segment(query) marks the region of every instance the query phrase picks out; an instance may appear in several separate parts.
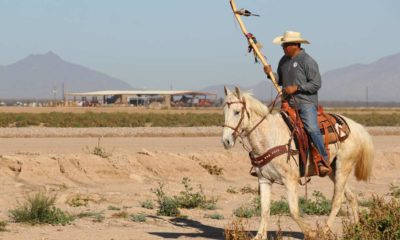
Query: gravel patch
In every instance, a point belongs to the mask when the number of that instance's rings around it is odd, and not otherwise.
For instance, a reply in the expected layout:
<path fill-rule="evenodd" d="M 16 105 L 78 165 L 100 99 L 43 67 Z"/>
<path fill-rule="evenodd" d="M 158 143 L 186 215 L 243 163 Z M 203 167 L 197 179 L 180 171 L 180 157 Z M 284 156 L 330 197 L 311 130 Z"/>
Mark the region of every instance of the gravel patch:
<path fill-rule="evenodd" d="M 221 136 L 222 132 L 222 127 L 148 127 L 126 128 L 63 128 L 37 127 L 25 127 L 23 128 L 0 128 L 0 137 L 5 138 L 23 138 L 68 137 L 193 137 L 197 136 L 201 137 L 208 136 Z M 368 132 L 372 135 L 400 135 L 400 127 L 367 127 Z"/>

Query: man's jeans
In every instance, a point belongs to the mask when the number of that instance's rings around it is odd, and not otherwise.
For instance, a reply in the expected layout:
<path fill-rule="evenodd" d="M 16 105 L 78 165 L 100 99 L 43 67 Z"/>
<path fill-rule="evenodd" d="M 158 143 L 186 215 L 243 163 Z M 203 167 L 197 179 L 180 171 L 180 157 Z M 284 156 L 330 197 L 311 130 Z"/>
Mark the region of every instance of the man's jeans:
<path fill-rule="evenodd" d="M 328 161 L 328 156 L 326 151 L 325 148 L 322 135 L 319 128 L 317 120 L 317 109 L 316 105 L 312 104 L 299 104 L 298 107 L 300 111 L 300 116 L 303 122 L 305 128 L 309 135 L 310 135 L 311 139 L 318 151 L 324 159 L 326 161 Z"/>

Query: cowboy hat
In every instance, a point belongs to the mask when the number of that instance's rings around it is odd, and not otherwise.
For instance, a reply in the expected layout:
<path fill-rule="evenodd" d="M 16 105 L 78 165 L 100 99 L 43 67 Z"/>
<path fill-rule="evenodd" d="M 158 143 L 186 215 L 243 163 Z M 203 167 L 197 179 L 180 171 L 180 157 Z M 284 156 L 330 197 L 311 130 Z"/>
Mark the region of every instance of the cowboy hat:
<path fill-rule="evenodd" d="M 310 42 L 305 39 L 302 38 L 300 32 L 288 31 L 286 31 L 283 36 L 279 36 L 275 38 L 274 37 L 273 43 L 279 45 L 285 43 L 302 43 L 309 44 Z"/>

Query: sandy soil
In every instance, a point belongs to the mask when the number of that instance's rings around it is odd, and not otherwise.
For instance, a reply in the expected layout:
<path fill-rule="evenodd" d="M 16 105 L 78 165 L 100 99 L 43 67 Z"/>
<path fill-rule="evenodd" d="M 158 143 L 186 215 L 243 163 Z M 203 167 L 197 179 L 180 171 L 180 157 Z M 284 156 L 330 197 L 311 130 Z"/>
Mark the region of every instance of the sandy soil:
<path fill-rule="evenodd" d="M 0 191 L 0 220 L 8 221 L 7 232 L 0 232 L 0 239 L 38 239 L 42 240 L 59 239 L 94 239 L 98 240 L 159 239 L 223 239 L 223 231 L 227 224 L 234 219 L 232 211 L 239 206 L 248 204 L 256 196 L 251 194 L 232 194 L 227 192 L 228 188 L 240 189 L 246 186 L 257 188 L 257 180 L 248 174 L 250 164 L 246 153 L 239 145 L 230 151 L 223 150 L 219 137 L 102 137 L 100 144 L 111 157 L 103 158 L 90 153 L 98 143 L 98 137 L 60 138 L 0 138 L 0 182 L 2 187 Z M 57 194 L 57 207 L 74 214 L 86 211 L 104 211 L 105 219 L 101 222 L 94 222 L 89 218 L 78 219 L 68 226 L 56 226 L 46 225 L 36 226 L 14 223 L 9 219 L 9 210 L 15 208 L 19 202 L 23 201 L 26 195 L 41 190 Z M 181 210 L 189 219 L 180 219 L 156 216 L 156 210 L 142 209 L 141 201 L 157 199 L 150 189 L 157 188 L 159 182 L 165 183 L 165 190 L 168 195 L 177 194 L 184 189 L 181 181 L 183 177 L 189 177 L 195 190 L 200 183 L 206 195 L 218 197 L 217 210 Z M 386 194 L 391 183 L 400 185 L 399 171 L 400 167 L 400 135 L 386 136 L 373 136 L 377 151 L 374 175 L 369 184 L 358 182 L 351 176 L 350 185 L 360 198 L 367 198 L 374 194 Z M 139 223 L 111 216 L 118 211 L 108 210 L 109 206 L 124 208 L 130 214 L 142 212 L 148 215 L 146 223 Z M 283 216 L 279 221 L 285 236 L 295 239 L 303 239 L 297 226 L 289 217 Z M 326 197 L 331 197 L 333 184 L 327 179 L 316 178 L 312 179 L 308 191 L 320 190 Z M 223 168 L 223 176 L 212 176 L 199 163 L 215 165 Z M 66 203 L 78 195 L 89 200 L 87 206 L 73 207 Z M 273 200 L 279 200 L 285 193 L 282 186 L 274 185 L 273 192 Z M 254 217 L 246 223 L 248 231 L 256 231 L 260 218 Z M 272 236 L 277 229 L 278 216 L 271 216 L 269 230 Z M 207 213 L 218 213 L 224 216 L 225 220 L 214 220 L 203 217 Z M 308 216 L 306 221 L 315 226 L 316 222 L 321 222 L 327 217 L 318 217 Z M 338 218 L 336 228 L 340 231 L 342 221 Z M 300 194 L 304 196 L 304 187 L 300 187 Z"/>

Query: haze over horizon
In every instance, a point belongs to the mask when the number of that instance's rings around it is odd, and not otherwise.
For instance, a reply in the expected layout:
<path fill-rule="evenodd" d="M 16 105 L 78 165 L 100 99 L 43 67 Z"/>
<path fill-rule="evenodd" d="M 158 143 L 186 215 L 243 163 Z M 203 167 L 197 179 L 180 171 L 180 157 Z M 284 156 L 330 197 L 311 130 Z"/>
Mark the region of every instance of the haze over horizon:
<path fill-rule="evenodd" d="M 52 51 L 67 61 L 83 65 L 124 81 L 135 87 L 142 88 L 173 89 L 200 89 L 207 86 L 226 83 L 244 85 L 254 85 L 265 78 L 260 65 L 253 63 L 253 57 L 247 53 L 246 41 L 234 19 L 229 6 L 229 1 L 214 1 L 208 0 L 199 2 L 187 1 L 96 1 L 92 0 L 74 1 L 61 0 L 57 1 L 44 0 L 34 1 L 25 0 L 15 1 L 0 0 L 0 25 L 4 31 L 0 44 L 0 65 L 9 65 L 31 54 L 42 54 Z M 286 30 L 299 30 L 313 44 L 303 46 L 318 62 L 322 74 L 332 70 L 353 64 L 367 64 L 386 56 L 400 53 L 400 47 L 394 43 L 400 40 L 400 34 L 398 30 L 400 2 L 396 0 L 367 0 L 360 3 L 341 0 L 333 2 L 324 2 L 313 0 L 294 5 L 290 3 L 262 0 L 251 1 L 237 0 L 238 8 L 243 7 L 261 15 L 261 17 L 245 18 L 245 23 L 248 28 L 264 46 L 262 50 L 275 68 L 282 54 L 281 48 L 272 44 L 272 39 Z"/>

